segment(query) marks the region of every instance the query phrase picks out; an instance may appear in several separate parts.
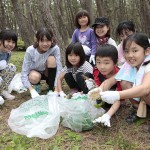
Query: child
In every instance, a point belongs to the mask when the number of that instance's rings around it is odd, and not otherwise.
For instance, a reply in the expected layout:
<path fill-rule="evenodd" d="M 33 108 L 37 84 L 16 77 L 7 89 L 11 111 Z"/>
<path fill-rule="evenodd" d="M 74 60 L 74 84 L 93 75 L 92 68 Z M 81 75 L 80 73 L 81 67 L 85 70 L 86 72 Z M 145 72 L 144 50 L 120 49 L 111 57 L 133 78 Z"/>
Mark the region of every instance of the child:
<path fill-rule="evenodd" d="M 127 36 L 131 35 L 131 34 L 135 33 L 135 26 L 133 22 L 131 21 L 124 21 L 120 22 L 116 29 L 116 34 L 120 37 L 121 41 L 121 42 L 118 46 L 118 65 L 121 66 L 124 64 L 125 60 L 123 53 L 123 47 L 122 49 L 123 40 L 125 40 Z"/>
<path fill-rule="evenodd" d="M 97 48 L 96 57 L 95 55 L 96 61 L 96 67 L 95 67 L 93 72 L 94 80 L 98 87 L 108 78 L 109 78 L 115 75 L 119 70 L 120 69 L 116 66 L 118 59 L 118 54 L 117 50 L 115 46 L 109 44 L 105 44 Z M 120 105 L 120 101 L 118 101 L 114 103 L 108 111 L 108 112 L 101 117 L 95 120 L 94 122 L 100 122 L 109 127 L 110 127 L 110 119 L 115 112 L 119 109 Z M 116 90 L 119 91 L 121 90 L 120 83 L 118 82 L 113 86 L 112 85 L 111 90 L 116 91 Z M 91 90 L 90 92 L 87 94 L 90 94 Z M 105 87 L 107 86 L 106 84 Z"/>
<path fill-rule="evenodd" d="M 86 60 L 95 65 L 95 61 L 96 45 L 96 39 L 95 35 L 93 31 L 94 30 L 89 27 L 90 21 L 89 13 L 85 10 L 80 10 L 76 15 L 75 19 L 75 23 L 77 28 L 74 32 L 72 36 L 72 43 L 80 42 L 80 43 L 85 46 L 83 46 L 85 52 L 86 58 Z"/>
<path fill-rule="evenodd" d="M 139 102 L 139 99 L 142 103 L 143 102 L 150 106 L 150 86 L 149 82 L 150 74 L 150 44 L 146 35 L 142 33 L 134 33 L 134 34 L 129 36 L 125 39 L 123 43 L 123 47 L 125 59 L 128 63 L 129 65 L 133 67 L 136 72 L 135 80 L 133 85 L 134 86 L 129 89 L 121 91 L 108 91 L 100 92 L 101 97 L 103 101 L 113 104 L 115 102 L 120 100 L 121 99 L 125 99 L 138 97 L 135 100 Z M 116 77 L 112 77 L 111 79 L 106 80 L 105 84 L 107 84 L 107 88 L 109 89 L 112 85 L 116 83 L 118 79 Z M 133 121 L 135 121 L 132 115 L 130 119 Z M 139 117 L 143 115 L 141 111 L 140 113 L 142 114 L 138 114 Z M 128 73 L 128 69 L 127 71 L 123 71 L 126 73 Z M 104 85 L 100 87 L 102 88 L 105 86 Z M 119 72 L 123 69 L 121 68 Z M 144 109 L 143 113 L 145 111 Z M 134 73 L 133 76 L 135 75 Z"/>
<path fill-rule="evenodd" d="M 117 49 L 117 45 L 116 43 L 110 36 L 110 26 L 109 19 L 105 17 L 98 17 L 100 18 L 96 18 L 95 21 L 95 23 L 91 26 L 94 27 L 94 31 L 97 38 L 97 46 L 100 46 L 105 44 L 109 44 L 114 45 Z"/>
<path fill-rule="evenodd" d="M 46 80 L 46 82 L 49 86 L 49 93 L 54 90 L 54 85 L 55 87 L 55 91 L 57 91 L 57 86 L 56 88 L 57 82 L 57 78 L 62 68 L 60 54 L 60 50 L 58 46 L 56 45 L 55 40 L 53 36 L 53 33 L 48 29 L 43 27 L 38 30 L 36 34 L 36 41 L 34 45 L 28 47 L 25 54 L 22 69 L 22 75 L 21 77 L 23 85 L 30 90 L 31 96 L 33 98 L 39 96 L 39 93 L 36 91 L 32 85 L 39 85 L 41 80 Z"/>
<path fill-rule="evenodd" d="M 84 94 L 86 94 L 88 93 L 88 89 L 84 80 L 83 74 L 86 73 L 91 74 L 92 77 L 93 70 L 93 66 L 92 68 L 91 64 L 86 61 L 85 60 L 85 54 L 82 45 L 78 42 L 74 44 L 72 43 L 67 47 L 66 52 L 66 65 L 62 70 L 58 78 L 57 84 L 58 82 L 58 87 L 59 93 L 61 97 L 65 97 L 66 95 L 62 90 L 62 81 L 65 77 L 66 82 L 70 88 L 71 90 L 71 95 L 79 91 L 83 91 Z"/>
<path fill-rule="evenodd" d="M 16 72 L 16 67 L 12 64 L 8 64 L 8 62 L 11 56 L 11 52 L 17 45 L 17 39 L 18 39 L 16 34 L 12 31 L 8 29 L 7 29 L 0 31 L 0 96 L 0 104 L 1 106 L 4 102 L 4 101 L 3 97 L 9 100 L 12 100 L 16 97 L 12 95 L 8 92 L 8 87 Z"/>

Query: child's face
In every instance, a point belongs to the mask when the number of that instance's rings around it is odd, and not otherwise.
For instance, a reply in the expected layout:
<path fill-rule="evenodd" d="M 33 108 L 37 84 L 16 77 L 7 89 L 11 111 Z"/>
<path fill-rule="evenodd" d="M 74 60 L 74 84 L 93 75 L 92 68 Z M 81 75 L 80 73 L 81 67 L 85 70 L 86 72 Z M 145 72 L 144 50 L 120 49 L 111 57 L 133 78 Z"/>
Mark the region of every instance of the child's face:
<path fill-rule="evenodd" d="M 52 41 L 48 40 L 45 35 L 41 41 L 40 39 L 38 43 L 39 45 L 39 49 L 41 52 L 45 52 L 48 51 L 48 50 L 51 46 L 52 45 Z"/>
<path fill-rule="evenodd" d="M 87 26 L 88 22 L 88 17 L 87 16 L 83 16 L 78 19 L 78 22 L 82 28 L 82 26 Z"/>
<path fill-rule="evenodd" d="M 109 76 L 113 74 L 114 67 L 115 65 L 113 61 L 110 57 L 101 57 L 97 56 L 96 59 L 96 66 L 103 76 L 104 75 Z"/>
<path fill-rule="evenodd" d="M 132 67 L 137 67 L 138 69 L 144 60 L 146 58 L 144 57 L 150 53 L 146 51 L 145 52 L 144 48 L 140 46 L 134 42 L 131 43 L 131 41 L 128 41 L 126 44 L 124 52 L 124 56 L 126 60 Z"/>
<path fill-rule="evenodd" d="M 123 41 L 125 38 L 126 40 L 126 37 L 134 33 L 132 32 L 134 31 L 131 31 L 127 29 L 126 30 L 124 29 L 120 35 L 120 39 Z"/>
<path fill-rule="evenodd" d="M 105 25 L 97 25 L 95 29 L 95 32 L 98 37 L 105 37 L 105 36 L 107 33 L 109 29 L 109 27 Z"/>
<path fill-rule="evenodd" d="M 79 64 L 80 60 L 80 56 L 75 54 L 72 52 L 68 55 L 68 60 L 73 66 L 77 66 Z"/>
<path fill-rule="evenodd" d="M 9 52 L 13 50 L 15 48 L 16 44 L 13 40 L 5 40 L 4 42 L 4 46 L 2 42 L 0 42 L 0 49 L 5 52 Z"/>

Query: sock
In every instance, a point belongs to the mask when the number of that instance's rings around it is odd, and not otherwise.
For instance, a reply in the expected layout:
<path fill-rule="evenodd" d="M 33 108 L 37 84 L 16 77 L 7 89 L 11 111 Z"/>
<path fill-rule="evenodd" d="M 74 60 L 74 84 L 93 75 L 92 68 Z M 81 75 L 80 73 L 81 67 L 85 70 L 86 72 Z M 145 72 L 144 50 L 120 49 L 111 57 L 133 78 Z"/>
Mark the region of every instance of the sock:
<path fill-rule="evenodd" d="M 48 76 L 47 83 L 49 86 L 49 90 L 54 90 L 54 85 L 56 74 L 56 68 L 48 68 Z"/>

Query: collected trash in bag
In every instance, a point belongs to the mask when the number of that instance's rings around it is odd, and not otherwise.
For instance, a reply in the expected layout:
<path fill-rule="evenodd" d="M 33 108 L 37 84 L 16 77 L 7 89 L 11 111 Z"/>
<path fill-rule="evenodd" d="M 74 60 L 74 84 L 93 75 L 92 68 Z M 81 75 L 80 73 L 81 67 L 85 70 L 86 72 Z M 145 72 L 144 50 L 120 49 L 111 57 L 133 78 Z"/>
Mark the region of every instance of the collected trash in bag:
<path fill-rule="evenodd" d="M 71 99 L 61 98 L 58 97 L 57 99 L 60 107 L 60 114 L 63 119 L 62 121 L 62 125 L 65 127 L 67 127 L 77 132 L 86 131 L 86 130 L 90 130 L 93 128 L 93 124 L 92 121 L 96 118 L 104 114 L 105 112 L 106 111 L 102 108 L 98 108 L 100 109 L 95 108 L 92 103 L 88 100 L 87 95 L 80 95 L 78 96 L 72 97 Z"/>
<path fill-rule="evenodd" d="M 9 86 L 8 85 L 8 90 L 10 94 L 12 91 L 15 91 L 19 93 L 23 93 L 23 92 L 27 91 L 27 90 L 22 83 L 21 78 L 21 73 L 17 73 L 12 80 Z"/>
<path fill-rule="evenodd" d="M 8 120 L 8 124 L 9 126 L 14 132 L 25 135 L 28 137 L 38 137 L 44 139 L 50 138 L 51 137 L 56 134 L 57 131 L 59 126 L 60 120 L 60 113 L 58 104 L 56 99 L 56 95 L 50 95 L 52 96 L 45 95 L 41 95 L 43 96 L 40 96 L 25 102 L 22 104 L 17 108 L 12 110 L 10 116 Z"/>

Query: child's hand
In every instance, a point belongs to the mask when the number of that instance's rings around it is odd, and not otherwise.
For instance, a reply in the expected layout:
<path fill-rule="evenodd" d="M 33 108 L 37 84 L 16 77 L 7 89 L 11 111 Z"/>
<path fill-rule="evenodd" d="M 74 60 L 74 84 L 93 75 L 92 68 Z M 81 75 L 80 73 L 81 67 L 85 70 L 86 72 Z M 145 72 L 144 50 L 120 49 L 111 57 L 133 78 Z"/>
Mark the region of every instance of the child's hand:
<path fill-rule="evenodd" d="M 88 96 L 90 100 L 95 100 L 99 98 L 100 98 L 100 92 L 103 90 L 100 88 L 96 88 L 92 89 L 92 90 L 88 92 Z"/>
<path fill-rule="evenodd" d="M 7 67 L 7 63 L 6 60 L 1 60 L 0 63 L 0 70 L 2 70 L 6 68 Z"/>
<path fill-rule="evenodd" d="M 105 114 L 101 117 L 98 118 L 93 121 L 93 123 L 103 123 L 105 126 L 110 127 L 111 127 L 110 122 L 110 118 L 111 118 L 107 113 Z"/>
<path fill-rule="evenodd" d="M 95 66 L 95 55 L 91 55 L 89 60 L 90 64 L 92 61 Z"/>
<path fill-rule="evenodd" d="M 103 91 L 105 92 L 100 92 L 101 99 L 109 104 L 114 104 L 115 101 L 120 100 L 120 95 L 118 91 Z"/>
<path fill-rule="evenodd" d="M 95 87 L 94 82 L 94 80 L 90 78 L 85 80 L 86 85 L 89 90 L 93 89 Z"/>
<path fill-rule="evenodd" d="M 33 90 L 30 90 L 31 97 L 34 98 L 40 96 L 35 89 L 31 89 Z"/>
<path fill-rule="evenodd" d="M 62 98 L 66 97 L 66 95 L 62 90 L 61 92 L 59 92 L 60 97 L 64 97 Z"/>

